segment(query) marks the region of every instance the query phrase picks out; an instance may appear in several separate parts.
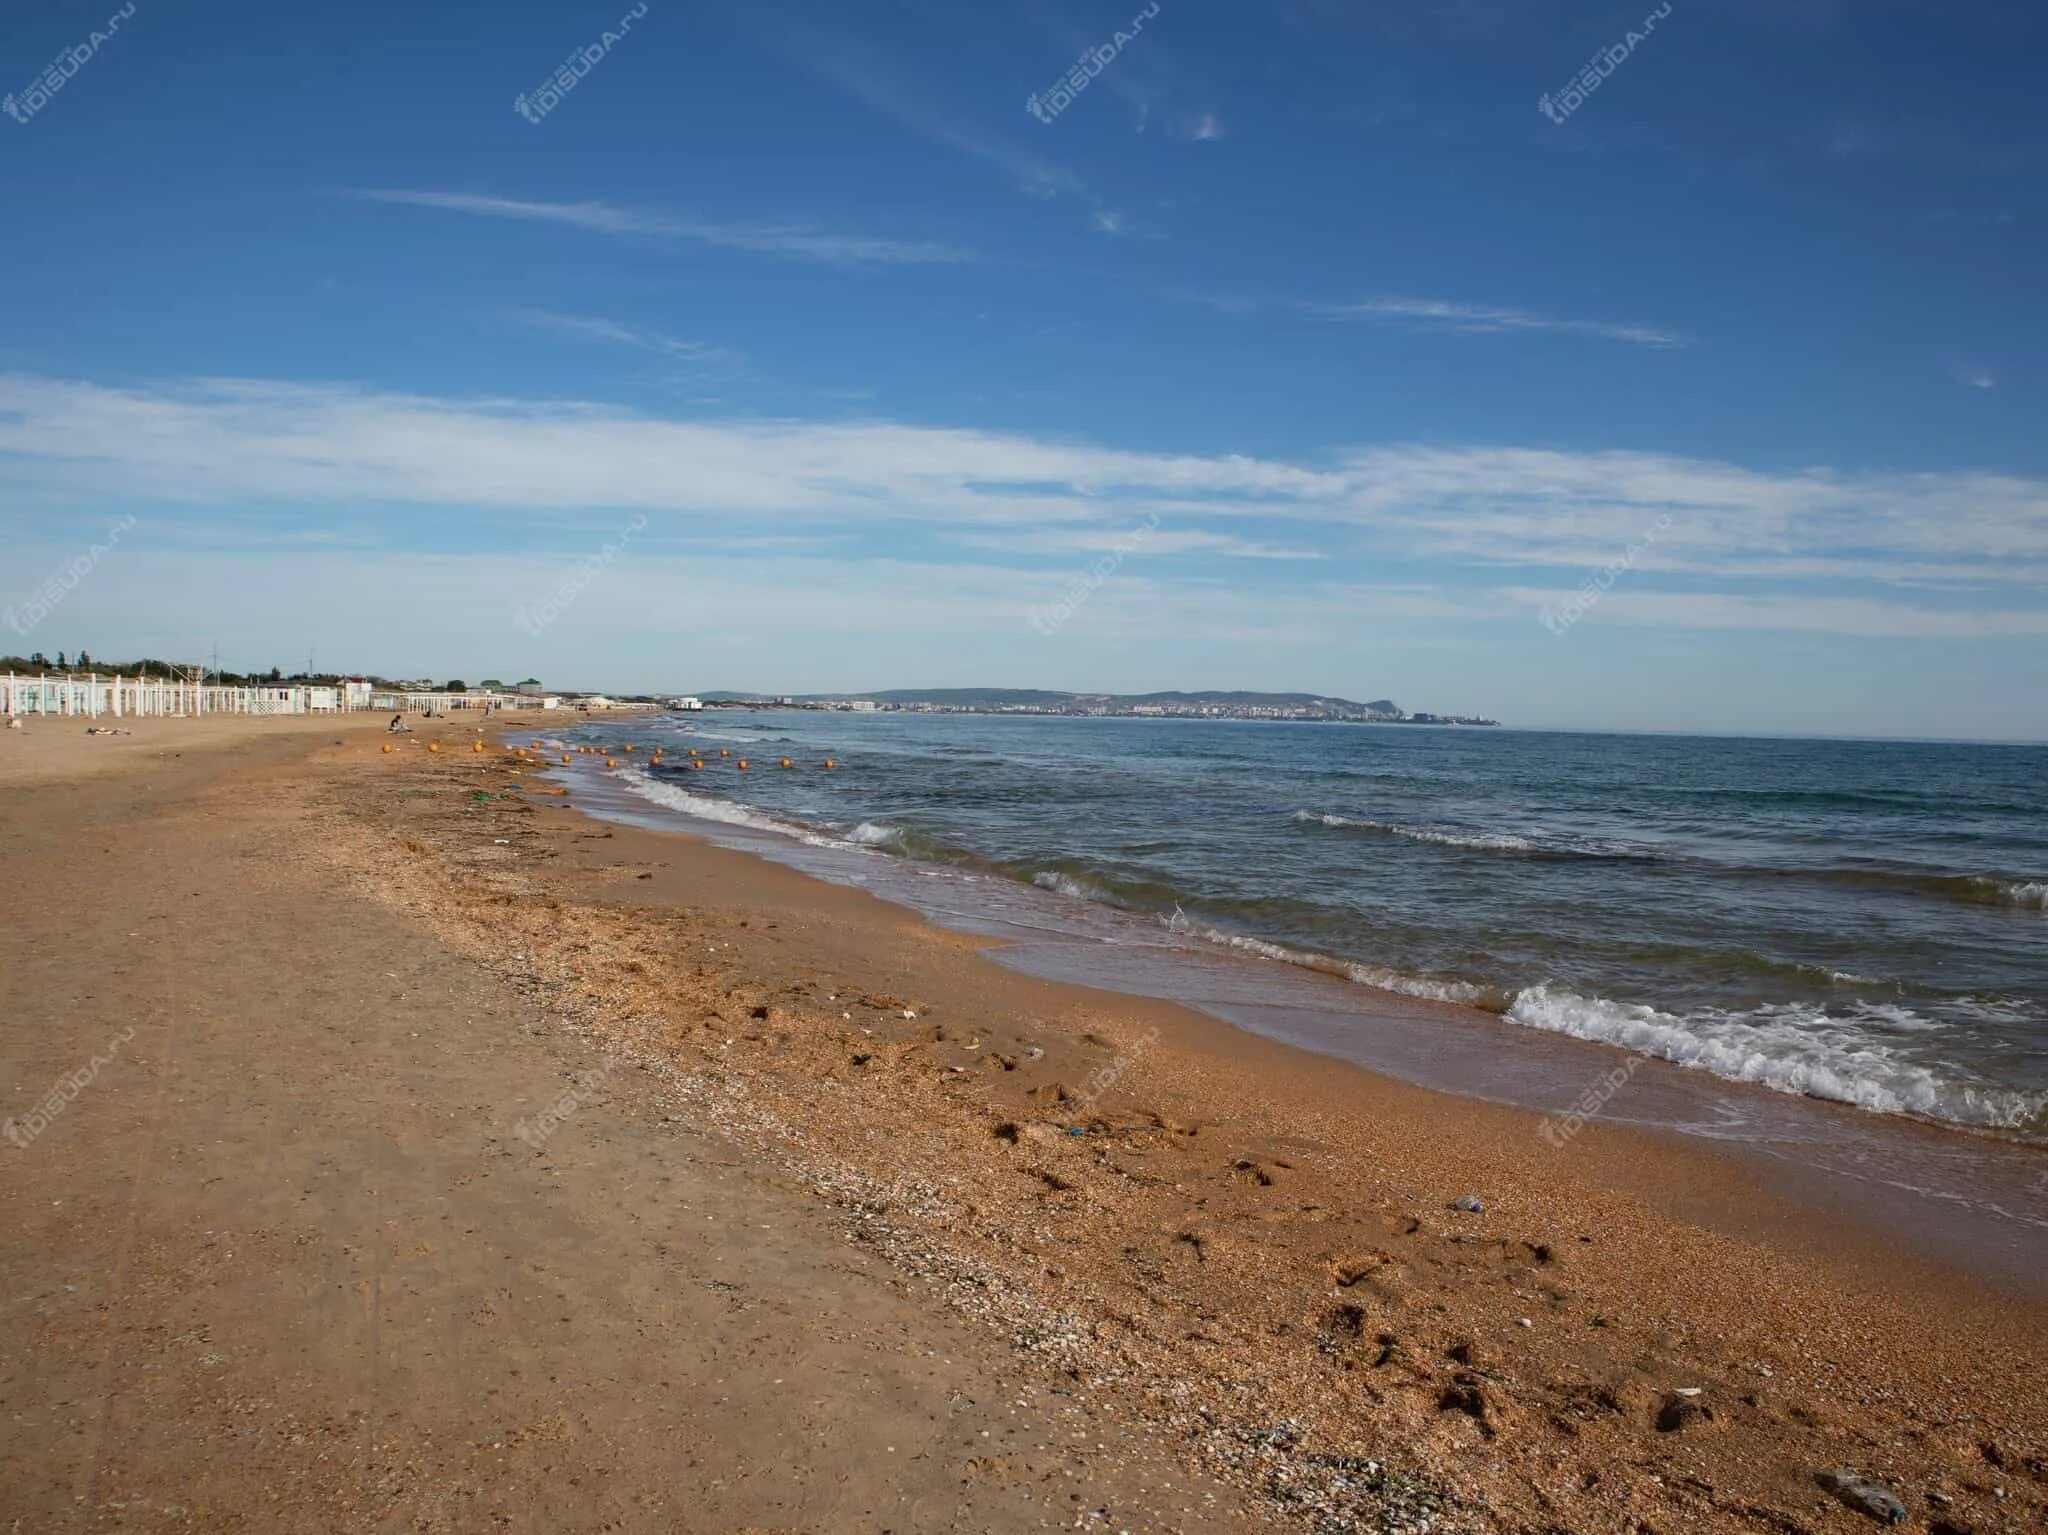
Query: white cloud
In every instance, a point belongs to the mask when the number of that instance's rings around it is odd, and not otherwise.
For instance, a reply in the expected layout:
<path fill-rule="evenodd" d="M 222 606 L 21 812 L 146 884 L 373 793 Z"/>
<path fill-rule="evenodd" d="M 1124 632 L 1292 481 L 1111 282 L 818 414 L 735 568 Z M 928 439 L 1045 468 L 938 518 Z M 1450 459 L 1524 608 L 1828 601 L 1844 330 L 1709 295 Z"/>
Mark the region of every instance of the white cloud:
<path fill-rule="evenodd" d="M 1812 595 L 1794 597 L 1722 593 L 1645 592 L 1616 586 L 1586 613 L 1585 623 L 1603 621 L 1691 630 L 1746 630 L 1820 633 L 1876 639 L 2017 639 L 2048 637 L 2048 609 L 1941 609 L 1867 598 Z M 1535 613 L 1546 607 L 1562 609 L 1579 594 L 1569 589 L 1506 588 L 1498 595 Z"/>
<path fill-rule="evenodd" d="M 936 241 L 886 239 L 818 228 L 802 221 L 727 223 L 692 218 L 657 209 L 625 208 L 601 201 L 569 203 L 516 199 L 453 191 L 369 188 L 341 194 L 359 200 L 513 221 L 545 223 L 620 238 L 680 239 L 722 248 L 839 264 L 937 264 L 971 262 L 982 259 L 973 253 Z"/>
<path fill-rule="evenodd" d="M 1326 552 L 1297 545 L 1285 545 L 1229 534 L 1192 529 L 1137 526 L 1130 528 L 1087 528 L 1064 526 L 1046 529 L 1022 528 L 958 534 L 956 541 L 962 545 L 1002 553 L 1071 558 L 1103 551 L 1141 550 L 1148 555 L 1211 555 L 1246 559 L 1312 561 L 1328 559 Z"/>
<path fill-rule="evenodd" d="M 1975 359 L 1960 353 L 1950 353 L 1943 360 L 1944 369 L 1953 381 L 1966 387 L 1983 390 L 1997 388 L 1998 380 L 1991 370 Z"/>
<path fill-rule="evenodd" d="M 974 125 L 954 119 L 930 104 L 916 87 L 886 68 L 878 58 L 844 38 L 829 45 L 819 44 L 801 51 L 807 62 L 850 95 L 914 135 L 972 157 L 992 167 L 1030 195 L 1047 199 L 1062 194 L 1087 195 L 1088 187 L 1080 177 L 1048 159 Z"/>
<path fill-rule="evenodd" d="M 1656 348 L 1686 346 L 1686 338 L 1676 332 L 1645 325 L 1555 317 L 1517 308 L 1414 298 L 1380 297 L 1345 303 L 1310 303 L 1298 307 L 1325 319 L 1383 321 L 1468 334 L 1530 333 L 1541 332 L 1574 334 Z"/>
<path fill-rule="evenodd" d="M 206 508 L 245 546 L 313 521 L 341 531 L 379 530 L 387 549 L 405 548 L 420 518 L 390 518 L 392 508 L 441 508 L 472 520 L 490 546 L 517 549 L 602 511 L 646 510 L 644 545 L 764 536 L 888 540 L 899 550 L 962 542 L 1041 567 L 1061 550 L 1095 551 L 1156 517 L 1150 548 L 1173 557 L 1180 591 L 1205 557 L 1237 561 L 1321 556 L 1438 573 L 1478 604 L 1508 570 L 1543 570 L 1561 592 L 1662 528 L 1602 613 L 1673 626 L 1822 628 L 1841 633 L 2033 635 L 2037 616 L 2019 605 L 2048 590 L 2048 483 L 1992 473 L 1849 473 L 1823 468 L 1769 471 L 1669 455 L 1461 445 L 1381 445 L 1313 462 L 1129 450 L 1015 434 L 867 421 L 667 419 L 584 402 L 432 398 L 260 381 L 206 380 L 132 389 L 0 375 L 0 441 L 15 507 L 97 516 L 110 505 Z M 1290 591 L 1252 593 L 1282 622 L 1309 598 L 1299 580 Z"/>
<path fill-rule="evenodd" d="M 1545 334 L 1576 335 L 1658 349 L 1689 346 L 1689 337 L 1667 328 L 1645 324 L 1554 316 L 1516 307 L 1417 297 L 1377 296 L 1348 302 L 1299 297 L 1184 289 L 1173 295 L 1228 313 L 1249 313 L 1264 309 L 1282 309 L 1333 322 L 1371 322 L 1468 335 Z"/>
<path fill-rule="evenodd" d="M 1186 122 L 1181 135 L 1196 142 L 1211 142 L 1224 138 L 1227 130 L 1219 117 L 1214 112 L 1202 112 Z"/>
<path fill-rule="evenodd" d="M 681 361 L 707 365 L 731 365 L 741 360 L 738 353 L 729 348 L 671 337 L 657 331 L 599 317 L 576 316 L 537 309 L 517 309 L 509 312 L 509 317 L 521 324 L 576 340 L 613 344 L 644 350 Z"/>

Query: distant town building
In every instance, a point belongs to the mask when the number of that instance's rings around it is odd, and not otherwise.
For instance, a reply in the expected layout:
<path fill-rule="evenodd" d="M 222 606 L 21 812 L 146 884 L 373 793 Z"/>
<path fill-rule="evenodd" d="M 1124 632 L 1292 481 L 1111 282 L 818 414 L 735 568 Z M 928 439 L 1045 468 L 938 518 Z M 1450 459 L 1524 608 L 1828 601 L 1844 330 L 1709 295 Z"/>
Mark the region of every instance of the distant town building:
<path fill-rule="evenodd" d="M 540 696 L 546 691 L 538 679 L 530 677 L 516 684 L 516 691 L 523 696 Z"/>

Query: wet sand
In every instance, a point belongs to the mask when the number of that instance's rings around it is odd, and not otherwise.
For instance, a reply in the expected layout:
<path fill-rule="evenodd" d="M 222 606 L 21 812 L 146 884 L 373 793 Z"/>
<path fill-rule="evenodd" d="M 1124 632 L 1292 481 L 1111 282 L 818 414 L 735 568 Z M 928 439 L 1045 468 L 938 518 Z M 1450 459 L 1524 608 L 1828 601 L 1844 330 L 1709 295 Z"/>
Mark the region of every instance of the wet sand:
<path fill-rule="evenodd" d="M 238 899 L 267 932 L 334 907 L 376 930 L 344 983 L 324 965 L 308 1016 L 257 1022 L 252 997 L 214 999 L 223 1057 L 261 1063 L 315 1027 L 414 1051 L 454 1050 L 455 1089 L 529 1199 L 573 1176 L 584 1218 L 621 1228 L 621 1246 L 575 1259 L 572 1293 L 601 1292 L 672 1197 L 651 1175 L 699 1181 L 697 1137 L 730 1147 L 731 1174 L 788 1202 L 796 1260 L 822 1264 L 844 1233 L 908 1311 L 903 1327 L 945 1329 L 971 1370 L 1010 1370 L 1131 1435 L 1080 1472 L 1099 1489 L 1173 1485 L 1187 1507 L 1256 1509 L 1285 1529 L 1381 1528 L 1434 1514 L 1440 1529 L 1853 1530 L 1870 1524 L 1818 1480 L 1841 1469 L 1879 1480 L 1906 1501 L 1914 1528 L 2033 1529 L 2048 1511 L 2041 1370 L 2048 1334 L 2038 1299 L 1899 1251 L 1866 1221 L 1814 1211 L 1724 1155 L 1594 1120 L 1560 1148 L 1528 1112 L 1421 1089 L 1248 1034 L 1178 1006 L 1032 978 L 891 904 L 687 836 L 593 823 L 500 752 L 455 751 L 474 735 L 450 726 L 437 756 L 418 738 L 387 758 L 367 734 L 343 749 L 276 746 L 255 783 L 192 779 L 210 809 L 187 850 L 209 869 L 252 800 L 297 859 L 285 869 L 239 832 L 252 865 L 308 891 L 298 912 L 260 887 Z M 44 1246 L 81 1258 L 98 1227 L 45 1215 L 11 1227 L 10 1270 L 33 1260 L 45 1291 L 8 1275 L 8 1359 L 20 1359 L 24 1308 L 43 1360 L 56 1322 L 110 1324 L 57 1286 Z M 344 1240 L 323 1211 L 302 1211 L 298 1247 L 262 1246 L 249 1315 L 289 1330 L 306 1249 Z M 353 1057 L 326 1044 L 289 1075 L 308 1126 L 347 1118 Z M 409 1084 L 367 1118 L 358 1141 L 417 1138 L 445 1100 Z M 144 1052 L 145 1029 L 46 1133 L 61 1146 Z M 43 878 L 81 838 L 48 814 L 83 788 L 39 787 Z M 432 959 L 367 988 L 397 1020 L 367 1019 L 358 970 L 395 946 Z M 168 1381 L 136 1377 L 129 1426 L 178 1414 Z M 589 1161 L 598 1137 L 634 1145 L 640 1178 Z M 659 1367 L 679 1341 L 659 1328 L 616 1371 Z M 286 965 L 263 994 L 299 1009 L 309 972 Z M 869 1528 L 813 1507 L 770 1528 Z M 1129 1528 L 1197 1528 L 1175 1511 L 1114 1514 Z M 577 1367 L 578 1402 L 600 1413 L 606 1370 Z M 71 853 L 73 899 L 86 909 L 101 881 Z M 3 1384 L 15 1416 L 37 1377 L 12 1367 Z M 8 1214 L 38 1213 L 9 1158 Z M 747 1443 L 791 1423 L 763 1401 Z M 537 1310 L 510 1320 L 524 1347 L 545 1336 Z M 401 995 L 425 973 L 443 990 L 427 1008 Z M 23 1486 L 20 1427 L 10 1433 L 9 1486 Z M 89 1419 L 89 1390 L 70 1381 L 71 1422 Z M 243 1149 L 304 1137 L 273 1122 Z M 176 817 L 149 798 L 137 831 Z M 574 1100 L 551 1130 L 549 1087 Z M 671 1464 L 671 1492 L 695 1489 L 694 1473 Z M 643 1445 L 626 1481 L 657 1464 Z M 515 1262 L 534 1234 L 506 1234 Z"/>

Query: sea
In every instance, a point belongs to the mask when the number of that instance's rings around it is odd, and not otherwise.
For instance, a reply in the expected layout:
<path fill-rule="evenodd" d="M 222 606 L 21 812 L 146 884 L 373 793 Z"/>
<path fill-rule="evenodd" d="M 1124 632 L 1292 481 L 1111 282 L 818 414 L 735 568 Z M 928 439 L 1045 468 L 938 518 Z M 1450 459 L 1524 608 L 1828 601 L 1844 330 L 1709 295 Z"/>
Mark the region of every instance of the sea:
<path fill-rule="evenodd" d="M 721 710 L 577 723 L 558 738 L 637 749 L 566 768 L 586 809 L 654 824 L 676 824 L 912 905 L 936 921 L 1001 938 L 996 957 L 1039 974 L 1185 1001 L 1237 1024 L 1433 1086 L 1575 1115 L 1595 1114 L 1758 1146 L 1889 1189 L 1982 1206 L 2032 1227 L 2021 1243 L 2038 1258 L 2048 1214 L 2048 746 L 1551 733 L 1508 729 L 1114 718 Z M 1897 1176 L 1903 1142 L 1863 1133 L 1875 1121 L 1938 1127 L 1953 1139 L 1912 1142 L 1933 1165 Z M 2016 1148 L 1987 1176 L 1966 1146 Z M 1841 1106 L 1857 1113 L 1816 1118 L 1793 1105 Z"/>

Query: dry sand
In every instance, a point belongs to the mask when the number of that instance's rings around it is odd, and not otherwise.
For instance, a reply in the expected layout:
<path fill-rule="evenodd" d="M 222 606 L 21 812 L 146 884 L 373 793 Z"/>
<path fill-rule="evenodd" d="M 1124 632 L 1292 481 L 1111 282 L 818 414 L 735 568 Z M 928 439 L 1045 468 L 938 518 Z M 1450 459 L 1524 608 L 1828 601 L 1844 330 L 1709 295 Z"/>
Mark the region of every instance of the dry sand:
<path fill-rule="evenodd" d="M 1105 1528 L 1249 1529 L 1236 1495 L 1183 1472 L 1142 1426 L 1117 1422 L 1068 1382 L 942 1307 L 845 1232 L 843 1216 L 701 1114 L 680 1114 L 649 1072 L 611 1069 L 563 1007 L 453 952 L 428 929 L 338 883 L 318 852 L 341 831 L 332 795 L 377 756 L 377 736 L 355 721 L 136 721 L 136 736 L 88 740 L 79 721 L 0 733 L 0 889 L 6 921 L 0 1112 L 23 1126 L 61 1078 L 63 1106 L 25 1144 L 0 1147 L 0 1530 L 784 1531 L 1068 1528 L 1093 1510 Z M 575 1107 L 538 1151 L 517 1135 L 568 1093 Z"/>
<path fill-rule="evenodd" d="M 1916 1529 L 2037 1530 L 2048 1522 L 2041 1304 L 1892 1254 L 1869 1230 L 1789 1203 L 1702 1150 L 1597 1124 L 1558 1150 L 1524 1113 L 1427 1092 L 1254 1038 L 1178 1008 L 1024 978 L 900 909 L 686 837 L 593 824 L 454 723 L 385 756 L 362 725 L 254 721 L 210 748 L 168 723 L 122 747 L 143 771 L 71 777 L 61 740 L 29 781 L 0 741 L 0 865 L 14 956 L 0 1106 L 15 1114 L 131 1025 L 137 1032 L 28 1148 L 0 1145 L 5 1216 L 0 1513 L 28 1527 L 515 1528 L 851 1529 L 1068 1527 L 1104 1508 L 1110 1529 L 1435 1527 L 1572 1531 L 1855 1530 L 1871 1523 L 1819 1480 L 1847 1469 L 1895 1490 Z"/>

